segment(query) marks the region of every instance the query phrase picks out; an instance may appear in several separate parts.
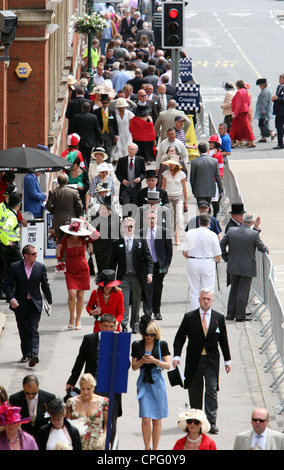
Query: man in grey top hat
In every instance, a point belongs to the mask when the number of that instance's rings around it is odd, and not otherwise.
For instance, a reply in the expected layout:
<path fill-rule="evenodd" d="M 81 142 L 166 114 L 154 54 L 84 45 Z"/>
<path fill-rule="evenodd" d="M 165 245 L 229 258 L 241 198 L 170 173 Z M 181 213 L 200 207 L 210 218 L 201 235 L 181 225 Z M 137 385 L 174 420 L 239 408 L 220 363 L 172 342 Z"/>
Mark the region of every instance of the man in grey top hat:
<path fill-rule="evenodd" d="M 256 80 L 256 85 L 258 85 L 261 90 L 257 98 L 255 110 L 255 114 L 254 118 L 257 119 L 261 134 L 261 138 L 258 142 L 267 142 L 267 137 L 271 137 L 271 141 L 276 137 L 276 133 L 271 130 L 269 126 L 269 122 L 273 116 L 273 104 L 271 99 L 272 95 L 271 89 L 268 85 L 266 78 L 260 78 Z"/>

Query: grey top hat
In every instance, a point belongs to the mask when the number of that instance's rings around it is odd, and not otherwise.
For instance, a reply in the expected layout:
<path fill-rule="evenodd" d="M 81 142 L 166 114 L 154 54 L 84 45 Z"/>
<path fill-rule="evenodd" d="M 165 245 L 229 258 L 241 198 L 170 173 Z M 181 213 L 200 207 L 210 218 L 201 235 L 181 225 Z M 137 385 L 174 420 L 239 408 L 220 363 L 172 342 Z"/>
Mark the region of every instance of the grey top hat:
<path fill-rule="evenodd" d="M 161 200 L 159 191 L 148 191 L 147 194 L 147 198 L 144 199 L 148 202 L 158 203 Z"/>

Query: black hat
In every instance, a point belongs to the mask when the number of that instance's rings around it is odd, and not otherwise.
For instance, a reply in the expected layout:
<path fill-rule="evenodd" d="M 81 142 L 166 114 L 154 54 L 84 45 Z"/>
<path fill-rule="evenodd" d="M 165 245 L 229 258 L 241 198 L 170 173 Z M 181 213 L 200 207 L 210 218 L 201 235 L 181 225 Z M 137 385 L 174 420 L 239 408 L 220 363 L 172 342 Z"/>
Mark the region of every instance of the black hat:
<path fill-rule="evenodd" d="M 179 385 L 184 388 L 183 378 L 182 378 L 180 369 L 181 368 L 177 367 L 176 368 L 172 370 L 167 372 L 170 384 L 173 386 Z"/>
<path fill-rule="evenodd" d="M 96 278 L 96 284 L 100 286 L 101 287 L 115 287 L 121 284 L 121 281 L 115 279 L 115 272 L 114 270 L 106 269 L 99 273 L 98 274 Z"/>
<path fill-rule="evenodd" d="M 110 101 L 109 96 L 108 94 L 101 94 L 100 101 Z"/>
<path fill-rule="evenodd" d="M 147 170 L 146 173 L 146 179 L 149 178 L 158 178 L 156 171 L 157 170 L 153 170 L 153 169 L 151 170 Z"/>
<path fill-rule="evenodd" d="M 107 196 L 98 196 L 98 200 L 99 202 L 100 203 L 105 206 L 109 209 L 112 209 L 111 196 L 111 195 Z"/>
<path fill-rule="evenodd" d="M 256 80 L 256 85 L 267 85 L 267 79 L 265 78 L 261 78 Z"/>
<path fill-rule="evenodd" d="M 231 209 L 230 213 L 233 214 L 243 214 L 247 211 L 244 210 L 244 204 L 242 203 L 233 203 L 235 204 L 231 204 Z"/>
<path fill-rule="evenodd" d="M 68 389 L 66 394 L 64 398 L 63 399 L 64 403 L 66 403 L 69 398 L 74 397 L 80 394 L 81 392 L 79 388 L 75 387 L 73 387 L 72 391 L 71 388 Z"/>
<path fill-rule="evenodd" d="M 9 196 L 14 193 L 18 192 L 18 187 L 13 183 L 11 183 L 7 185 L 4 195 L 9 195 Z"/>
<path fill-rule="evenodd" d="M 145 106 L 137 105 L 136 109 L 135 110 L 135 115 L 138 117 L 142 116 L 140 117 L 146 116 L 150 114 L 150 109 L 147 105 Z"/>
<path fill-rule="evenodd" d="M 9 200 L 7 204 L 8 207 L 11 208 L 15 207 L 21 203 L 22 201 L 19 194 L 16 191 L 9 196 Z"/>
<path fill-rule="evenodd" d="M 198 207 L 209 207 L 209 205 L 208 201 L 204 200 L 202 200 L 198 202 Z"/>

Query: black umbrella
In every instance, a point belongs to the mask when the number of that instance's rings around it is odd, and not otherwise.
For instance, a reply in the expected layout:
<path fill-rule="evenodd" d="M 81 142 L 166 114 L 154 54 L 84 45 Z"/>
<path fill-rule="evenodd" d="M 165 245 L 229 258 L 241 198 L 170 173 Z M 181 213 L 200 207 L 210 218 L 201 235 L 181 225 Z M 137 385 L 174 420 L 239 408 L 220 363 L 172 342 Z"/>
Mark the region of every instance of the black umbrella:
<path fill-rule="evenodd" d="M 12 171 L 16 173 L 41 172 L 54 172 L 63 169 L 69 170 L 73 164 L 69 161 L 47 151 L 39 149 L 26 147 L 24 145 L 20 147 L 11 148 L 0 151 L 0 171 Z"/>

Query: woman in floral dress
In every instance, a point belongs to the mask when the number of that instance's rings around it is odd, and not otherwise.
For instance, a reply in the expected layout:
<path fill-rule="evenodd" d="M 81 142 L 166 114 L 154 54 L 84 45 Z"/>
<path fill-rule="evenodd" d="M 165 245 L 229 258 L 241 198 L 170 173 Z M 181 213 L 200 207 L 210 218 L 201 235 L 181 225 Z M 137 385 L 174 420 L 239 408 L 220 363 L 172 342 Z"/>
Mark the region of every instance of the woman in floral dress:
<path fill-rule="evenodd" d="M 107 426 L 108 402 L 108 398 L 100 396 L 94 393 L 95 381 L 94 377 L 91 374 L 87 373 L 80 378 L 80 394 L 67 400 L 66 405 L 66 418 L 79 430 L 82 446 L 82 450 L 105 450 L 105 441 Z"/>

